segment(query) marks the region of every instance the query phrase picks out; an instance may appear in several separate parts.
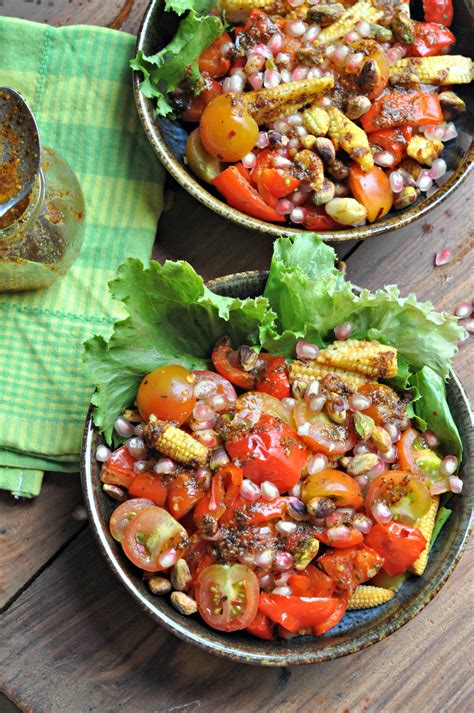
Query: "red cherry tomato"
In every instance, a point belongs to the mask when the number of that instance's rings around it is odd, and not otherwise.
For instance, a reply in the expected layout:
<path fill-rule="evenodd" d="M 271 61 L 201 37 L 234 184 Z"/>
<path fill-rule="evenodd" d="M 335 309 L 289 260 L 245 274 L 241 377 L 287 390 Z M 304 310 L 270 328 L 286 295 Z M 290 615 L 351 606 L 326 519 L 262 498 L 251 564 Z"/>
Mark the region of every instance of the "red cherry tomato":
<path fill-rule="evenodd" d="M 219 78 L 225 76 L 228 72 L 232 63 L 222 55 L 221 48 L 225 43 L 232 42 L 231 38 L 227 33 L 223 33 L 220 37 L 215 40 L 212 44 L 202 51 L 198 61 L 199 69 L 201 73 L 205 72 L 214 78 Z"/>
<path fill-rule="evenodd" d="M 338 591 L 345 592 L 352 594 L 356 587 L 376 575 L 383 563 L 383 558 L 373 549 L 364 545 L 356 547 L 329 551 L 317 559 L 317 566 L 321 568 L 324 572 L 336 582 L 336 587 Z"/>
<path fill-rule="evenodd" d="M 184 556 L 191 572 L 193 583 L 195 583 L 201 572 L 206 568 L 216 563 L 216 558 L 211 554 L 210 549 L 211 543 L 208 542 L 202 539 L 200 533 L 194 533 L 189 539 Z"/>
<path fill-rule="evenodd" d="M 122 545 L 125 555 L 138 567 L 151 572 L 167 569 L 160 564 L 160 556 L 169 550 L 174 549 L 180 551 L 184 549 L 187 538 L 187 532 L 167 511 L 160 507 L 154 506 L 140 511 L 131 521 L 125 531 Z"/>
<path fill-rule="evenodd" d="M 322 635 L 328 631 L 336 626 L 342 619 L 347 609 L 348 602 L 348 598 L 345 596 L 340 596 L 337 600 L 336 608 L 332 615 L 328 619 L 322 623 L 311 628 L 314 635 Z"/>
<path fill-rule="evenodd" d="M 392 470 L 377 476 L 371 481 L 365 499 L 365 507 L 368 515 L 372 517 L 374 505 L 383 500 L 391 510 L 393 519 L 410 525 L 427 513 L 432 503 L 430 492 L 424 482 L 417 476 L 406 471 Z"/>
<path fill-rule="evenodd" d="M 416 465 L 414 451 L 414 443 L 417 439 L 421 438 L 421 434 L 416 429 L 408 428 L 403 433 L 397 445 L 398 455 L 401 469 L 404 470 L 414 472 L 419 472 L 419 469 Z"/>
<path fill-rule="evenodd" d="M 292 590 L 294 595 L 305 597 L 330 597 L 334 593 L 336 586 L 335 581 L 321 570 L 310 564 L 301 572 L 293 575 L 289 578 L 288 583 Z"/>
<path fill-rule="evenodd" d="M 411 126 L 401 128 L 389 129 L 373 132 L 370 136 L 370 144 L 378 150 L 390 152 L 394 157 L 394 162 L 392 166 L 398 165 L 406 154 L 407 141 L 411 138 L 412 130 Z"/>
<path fill-rule="evenodd" d="M 176 421 L 180 426 L 190 416 L 194 407 L 196 400 L 193 394 L 193 378 L 190 372 L 182 366 L 176 365 L 169 365 L 158 368 L 144 377 L 139 387 L 136 399 L 138 409 L 143 419 L 147 420 L 152 413 L 159 419 Z"/>
<path fill-rule="evenodd" d="M 303 224 L 308 230 L 315 231 L 340 230 L 341 226 L 332 219 L 326 212 L 323 206 L 315 206 L 310 203 L 305 203 L 304 206 L 306 214 Z"/>
<path fill-rule="evenodd" d="M 392 576 L 405 572 L 416 560 L 426 547 L 427 541 L 420 531 L 416 528 L 391 521 L 386 524 L 376 523 L 366 537 L 366 543 L 384 559 L 383 568 Z"/>
<path fill-rule="evenodd" d="M 162 507 L 165 503 L 167 495 L 167 488 L 160 476 L 153 473 L 144 473 L 137 474 L 130 486 L 128 491 L 131 496 L 138 498 L 146 498 L 150 500 L 156 505 Z"/>
<path fill-rule="evenodd" d="M 357 163 L 353 163 L 349 170 L 349 175 L 348 184 L 353 196 L 367 209 L 367 218 L 369 222 L 373 222 L 385 216 L 391 209 L 393 202 L 393 195 L 386 172 L 377 165 L 365 173 Z"/>
<path fill-rule="evenodd" d="M 291 395 L 291 391 L 285 359 L 284 357 L 275 357 L 267 364 L 264 370 L 259 376 L 256 383 L 256 387 L 257 391 L 266 393 L 280 400 Z"/>
<path fill-rule="evenodd" d="M 428 22 L 433 22 L 442 24 L 446 26 L 450 26 L 453 20 L 453 7 L 452 0 L 423 0 L 423 7 L 425 20 Z"/>
<path fill-rule="evenodd" d="M 245 522 L 245 525 L 253 525 L 269 521 L 278 518 L 282 518 L 286 509 L 287 499 L 282 497 L 278 497 L 271 501 L 257 500 L 256 502 L 250 503 L 239 495 L 233 500 L 232 508 L 228 508 L 219 520 L 220 524 L 234 526 L 239 525 L 239 522 Z M 238 515 L 236 518 L 236 511 L 238 511 Z"/>
<path fill-rule="evenodd" d="M 196 385 L 203 381 L 210 381 L 214 384 L 216 388 L 210 392 L 209 396 L 199 398 L 209 404 L 217 413 L 225 413 L 234 406 L 237 396 L 235 389 L 228 379 L 214 372 L 205 370 L 196 370 L 192 372 Z M 216 402 L 214 396 L 223 397 L 225 403 L 220 404 Z"/>
<path fill-rule="evenodd" d="M 377 425 L 382 425 L 392 422 L 397 423 L 407 418 L 406 407 L 396 392 L 388 386 L 381 384 L 373 383 L 369 383 L 361 386 L 357 391 L 370 398 L 372 402 L 371 406 L 362 412 L 371 417 Z"/>
<path fill-rule="evenodd" d="M 321 452 L 327 455 L 341 455 L 352 449 L 356 442 L 356 435 L 352 429 L 344 426 L 335 424 L 323 413 L 315 414 L 311 412 L 306 401 L 300 399 L 296 405 L 293 412 L 296 425 L 300 428 L 304 424 L 308 423 L 310 427 L 307 435 L 302 435 L 301 438 L 313 451 Z"/>
<path fill-rule="evenodd" d="M 131 521 L 137 514 L 141 510 L 152 507 L 155 504 L 150 500 L 135 498 L 136 499 L 127 500 L 119 505 L 114 511 L 110 519 L 109 526 L 110 532 L 113 538 L 119 542 L 123 540 L 125 531 Z"/>
<path fill-rule="evenodd" d="M 182 471 L 171 481 L 168 487 L 168 491 L 167 508 L 170 512 L 177 520 L 181 520 L 185 515 L 191 511 L 195 504 L 204 497 L 205 493 L 201 482 L 196 478 L 194 474 L 184 471 Z"/>
<path fill-rule="evenodd" d="M 246 390 L 253 390 L 256 380 L 253 374 L 235 366 L 230 361 L 230 357 L 233 352 L 232 346 L 227 338 L 224 338 L 215 345 L 211 357 L 214 366 L 218 373 L 230 381 L 234 385 Z"/>
<path fill-rule="evenodd" d="M 274 159 L 279 156 L 278 151 L 267 148 L 262 150 L 258 151 L 255 164 L 250 173 L 251 182 L 252 182 L 254 186 L 258 186 L 259 179 L 261 174 L 264 170 L 272 168 Z"/>
<path fill-rule="evenodd" d="M 244 476 L 258 484 L 268 480 L 274 484 L 282 494 L 294 486 L 300 479 L 302 470 L 306 462 L 308 453 L 294 429 L 278 419 L 264 415 L 255 427 L 232 434 L 226 443 L 226 447 L 231 457 L 240 461 L 242 465 Z"/>
<path fill-rule="evenodd" d="M 447 29 L 444 25 L 433 22 L 415 22 L 415 28 L 416 36 L 414 42 L 408 47 L 410 56 L 424 57 L 442 54 L 449 50 L 455 41 L 455 37 L 451 31 Z"/>
<path fill-rule="evenodd" d="M 334 502 L 337 507 L 352 507 L 357 510 L 361 508 L 363 503 L 360 487 L 353 477 L 341 471 L 331 468 L 327 468 L 320 472 L 308 476 L 304 482 L 302 492 L 302 500 L 306 503 L 316 497 L 324 497 L 329 498 Z"/>
<path fill-rule="evenodd" d="M 258 611 L 255 618 L 246 628 L 247 631 L 259 638 L 266 640 L 274 640 L 275 638 L 274 630 L 275 626 L 273 622 L 267 617 L 259 611 Z"/>
<path fill-rule="evenodd" d="M 333 614 L 337 605 L 337 599 L 332 597 L 309 597 L 287 596 L 262 592 L 260 596 L 259 610 L 273 621 L 281 625 L 289 631 L 296 633 L 303 629 L 320 624 Z"/>
<path fill-rule="evenodd" d="M 234 631 L 244 629 L 254 621 L 258 611 L 259 601 L 259 585 L 257 577 L 248 567 L 240 564 L 233 565 L 213 565 L 203 570 L 200 574 L 195 585 L 196 601 L 199 612 L 206 623 L 210 626 L 221 631 Z"/>
<path fill-rule="evenodd" d="M 117 450 L 113 452 L 109 460 L 102 466 L 100 477 L 102 483 L 119 485 L 128 489 L 136 475 L 133 469 L 135 461 L 125 446 L 121 446 Z"/>
<path fill-rule="evenodd" d="M 205 108 L 214 98 L 222 93 L 222 85 L 209 77 L 205 77 L 205 87 L 198 96 L 193 97 L 190 104 L 185 111 L 181 113 L 180 118 L 187 122 L 198 123 Z"/>

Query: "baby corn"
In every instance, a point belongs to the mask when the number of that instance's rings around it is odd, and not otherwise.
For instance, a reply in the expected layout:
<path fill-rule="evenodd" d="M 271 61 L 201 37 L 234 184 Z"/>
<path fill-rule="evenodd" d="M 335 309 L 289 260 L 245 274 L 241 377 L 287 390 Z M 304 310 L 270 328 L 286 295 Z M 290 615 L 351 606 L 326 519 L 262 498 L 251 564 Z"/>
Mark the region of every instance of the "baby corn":
<path fill-rule="evenodd" d="M 334 107 L 328 107 L 327 112 L 329 116 L 329 126 L 328 133 L 334 144 L 336 149 L 342 148 L 360 165 L 363 171 L 368 171 L 373 168 L 374 162 L 367 135 L 364 130 L 359 127 L 345 116 L 340 110 Z"/>
<path fill-rule="evenodd" d="M 417 521 L 416 526 L 427 540 L 427 544 L 425 549 L 409 569 L 413 573 L 419 576 L 422 575 L 427 565 L 430 547 L 430 543 L 433 531 L 439 504 L 439 496 L 434 496 L 431 507 L 425 515 Z"/>
<path fill-rule="evenodd" d="M 326 136 L 329 126 L 329 116 L 326 110 L 317 106 L 312 106 L 303 112 L 303 123 L 307 131 L 315 137 Z"/>
<path fill-rule="evenodd" d="M 246 109 L 259 125 L 265 124 L 292 113 L 298 109 L 310 103 L 318 96 L 325 93 L 334 86 L 334 77 L 322 77 L 320 78 L 311 78 L 282 84 L 275 88 L 253 91 L 237 96 L 244 104 Z"/>
<path fill-rule="evenodd" d="M 389 601 L 394 597 L 395 593 L 388 589 L 367 585 L 359 585 L 355 590 L 349 600 L 347 609 L 350 610 L 364 609 L 374 607 Z"/>
<path fill-rule="evenodd" d="M 366 21 L 370 23 L 377 23 L 383 16 L 383 11 L 374 7 L 368 0 L 360 0 L 352 6 L 346 9 L 342 16 L 335 22 L 322 30 L 317 39 L 318 44 L 323 43 L 330 43 L 346 35 L 349 31 L 353 30 L 355 25 L 360 21 Z"/>
<path fill-rule="evenodd" d="M 464 84 L 471 82 L 473 73 L 473 63 L 470 58 L 457 55 L 444 55 L 431 57 L 413 58 L 404 58 L 392 65 L 390 73 L 390 80 L 392 84 L 400 84 L 417 82 L 425 84 L 441 85 Z"/>
<path fill-rule="evenodd" d="M 270 14 L 278 12 L 283 7 L 284 3 L 277 0 L 220 0 L 217 4 L 217 8 L 225 17 L 227 21 L 234 23 L 244 22 L 254 9 L 258 9 Z"/>
<path fill-rule="evenodd" d="M 210 450 L 186 432 L 164 421 L 160 421 L 152 415 L 144 429 L 144 437 L 147 445 L 155 449 L 164 455 L 184 465 L 196 467 L 203 465 L 207 462 Z"/>
<path fill-rule="evenodd" d="M 317 363 L 329 368 L 335 367 L 339 369 L 347 370 L 368 376 L 373 380 L 380 378 L 391 378 L 396 376 L 398 368 L 397 363 L 397 352 L 395 348 L 384 345 L 376 341 L 364 341 L 349 339 L 345 341 L 337 341 L 320 351 L 316 359 Z"/>
<path fill-rule="evenodd" d="M 407 155 L 415 160 L 420 164 L 431 166 L 433 162 L 441 153 L 444 147 L 443 143 L 438 140 L 430 140 L 423 136 L 419 135 L 415 135 L 410 138 L 407 147 Z"/>
<path fill-rule="evenodd" d="M 308 381 L 315 378 L 319 380 L 328 375 L 335 376 L 352 391 L 357 391 L 360 386 L 374 380 L 364 375 L 344 369 L 332 368 L 321 365 L 314 361 L 304 363 L 295 359 L 289 366 L 289 378 L 291 383 L 301 380 Z"/>

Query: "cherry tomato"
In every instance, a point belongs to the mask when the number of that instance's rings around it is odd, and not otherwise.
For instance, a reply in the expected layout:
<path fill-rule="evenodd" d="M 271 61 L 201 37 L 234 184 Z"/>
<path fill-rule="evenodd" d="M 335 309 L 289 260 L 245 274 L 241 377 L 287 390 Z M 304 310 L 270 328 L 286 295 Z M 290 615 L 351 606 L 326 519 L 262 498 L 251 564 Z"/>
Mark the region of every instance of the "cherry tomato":
<path fill-rule="evenodd" d="M 373 549 L 364 545 L 356 547 L 338 550 L 330 550 L 317 559 L 317 565 L 330 577 L 336 582 L 337 591 L 347 592 L 350 596 L 359 585 L 375 576 L 383 564 L 383 558 Z"/>
<path fill-rule="evenodd" d="M 167 488 L 160 476 L 156 474 L 143 472 L 137 475 L 132 482 L 128 491 L 131 496 L 138 498 L 146 498 L 152 501 L 156 505 L 162 507 L 166 501 L 167 493 Z"/>
<path fill-rule="evenodd" d="M 192 373 L 195 378 L 195 384 L 199 384 L 202 381 L 212 382 L 216 388 L 211 390 L 208 396 L 200 398 L 206 402 L 212 409 L 218 413 L 225 413 L 233 407 L 236 402 L 237 396 L 235 389 L 228 379 L 214 372 L 205 370 L 195 370 Z M 216 396 L 224 398 L 220 404 L 215 398 Z"/>
<path fill-rule="evenodd" d="M 230 163 L 238 161 L 251 151 L 257 141 L 259 130 L 256 122 L 247 111 L 243 102 L 228 94 L 221 94 L 212 100 L 204 109 L 200 122 L 200 132 L 201 140 L 206 150 L 213 156 Z"/>
<path fill-rule="evenodd" d="M 376 165 L 365 173 L 357 163 L 353 163 L 349 170 L 349 174 L 348 185 L 353 195 L 367 210 L 367 218 L 369 222 L 373 222 L 385 216 L 391 209 L 393 202 L 393 194 L 387 174 L 383 169 Z"/>
<path fill-rule="evenodd" d="M 277 418 L 292 426 L 292 417 L 291 412 L 285 404 L 277 398 L 269 394 L 262 391 L 249 391 L 238 397 L 235 406 L 235 410 L 234 423 L 241 423 L 247 427 L 254 426 L 260 419 L 262 415 L 269 415 Z"/>
<path fill-rule="evenodd" d="M 282 494 L 294 486 L 300 479 L 302 470 L 306 462 L 308 453 L 294 429 L 278 419 L 264 415 L 256 426 L 245 431 L 239 431 L 231 435 L 226 443 L 226 447 L 231 457 L 240 461 L 242 465 L 244 476 L 258 484 L 268 480 L 274 484 Z"/>
<path fill-rule="evenodd" d="M 358 84 L 363 92 L 369 99 L 373 99 L 380 95 L 387 86 L 390 70 L 390 66 L 386 55 L 382 47 L 375 40 L 367 39 L 362 39 L 355 42 L 351 43 L 351 48 L 356 52 L 361 52 L 365 58 L 358 74 Z M 371 62 L 369 66 L 364 68 L 367 62 Z M 366 70 L 370 68 L 371 72 Z"/>
<path fill-rule="evenodd" d="M 289 577 L 288 584 L 292 590 L 294 595 L 306 597 L 330 597 L 334 593 L 336 586 L 335 581 L 320 569 L 310 564 L 302 571 Z"/>
<path fill-rule="evenodd" d="M 285 359 L 284 357 L 275 357 L 267 364 L 265 369 L 260 375 L 256 383 L 257 391 L 266 393 L 280 400 L 291 395 L 291 391 Z"/>
<path fill-rule="evenodd" d="M 257 185 L 258 191 L 266 203 L 275 209 L 279 198 L 286 196 L 293 192 L 300 185 L 301 181 L 292 176 L 289 172 L 282 169 L 272 168 L 265 168 L 260 172 Z"/>
<path fill-rule="evenodd" d="M 337 603 L 336 608 L 332 615 L 325 621 L 318 625 L 312 627 L 312 633 L 315 635 L 322 635 L 337 625 L 342 619 L 346 612 L 348 603 L 348 598 L 345 596 L 341 596 L 337 598 Z"/>
<path fill-rule="evenodd" d="M 211 182 L 225 198 L 228 204 L 246 214 L 257 218 L 261 220 L 275 222 L 284 222 L 285 218 L 268 205 L 265 202 L 261 196 L 242 174 L 238 167 L 234 166 L 230 166 L 221 173 Z"/>
<path fill-rule="evenodd" d="M 327 468 L 327 469 L 307 477 L 303 483 L 302 496 L 302 500 L 306 503 L 316 497 L 324 497 L 329 498 L 334 502 L 337 507 L 352 507 L 357 510 L 362 507 L 363 500 L 360 487 L 353 477 L 341 471 L 335 469 Z"/>
<path fill-rule="evenodd" d="M 252 623 L 257 615 L 259 603 L 259 585 L 257 577 L 249 568 L 241 564 L 233 565 L 213 565 L 203 570 L 200 574 L 195 585 L 196 601 L 199 612 L 206 623 L 210 626 L 221 631 L 234 631 L 244 629 Z"/>
<path fill-rule="evenodd" d="M 222 55 L 221 48 L 225 43 L 232 42 L 231 38 L 227 33 L 223 33 L 220 37 L 215 40 L 212 44 L 202 51 L 198 61 L 198 64 L 200 72 L 209 74 L 212 78 L 219 78 L 225 76 L 228 72 L 232 63 Z"/>
<path fill-rule="evenodd" d="M 407 143 L 411 137 L 413 131 L 411 127 L 402 127 L 404 128 L 387 129 L 371 133 L 370 138 L 371 148 L 375 147 L 375 150 L 386 151 L 390 152 L 394 157 L 393 168 L 399 164 L 406 154 Z"/>
<path fill-rule="evenodd" d="M 200 93 L 192 99 L 190 104 L 186 110 L 181 113 L 180 117 L 183 121 L 197 123 L 200 119 L 204 109 L 214 98 L 222 93 L 222 85 L 218 82 L 210 78 L 203 75 L 205 80 L 205 88 Z"/>
<path fill-rule="evenodd" d="M 258 611 L 255 618 L 246 628 L 247 631 L 259 638 L 266 640 L 274 640 L 275 638 L 274 630 L 275 626 L 271 620 L 259 611 Z"/>
<path fill-rule="evenodd" d="M 233 384 L 243 389 L 250 390 L 254 388 L 256 379 L 253 374 L 233 365 L 230 360 L 233 350 L 228 338 L 222 338 L 215 346 L 212 352 L 211 358 L 214 366 L 218 373 L 227 379 Z"/>
<path fill-rule="evenodd" d="M 136 516 L 138 512 L 146 508 L 149 508 L 155 504 L 151 500 L 136 498 L 135 499 L 127 500 L 119 505 L 114 511 L 110 519 L 109 526 L 110 532 L 113 538 L 119 542 L 123 540 L 125 531 L 132 519 Z"/>
<path fill-rule="evenodd" d="M 351 428 L 344 426 L 335 424 L 323 413 L 315 414 L 311 412 L 306 401 L 300 399 L 296 405 L 293 412 L 295 423 L 299 429 L 305 422 L 310 424 L 308 435 L 302 435 L 301 438 L 313 451 L 321 452 L 327 455 L 340 455 L 345 453 L 353 448 L 356 442 L 356 436 L 354 432 Z"/>
<path fill-rule="evenodd" d="M 170 512 L 177 520 L 181 520 L 205 494 L 202 484 L 194 475 L 186 471 L 182 471 L 171 481 L 168 487 L 168 492 L 167 507 Z"/>
<path fill-rule="evenodd" d="M 102 465 L 100 477 L 102 483 L 112 484 L 122 486 L 128 489 L 136 475 L 133 469 L 135 461 L 125 446 L 121 446 L 117 450 L 113 452 L 109 460 Z"/>
<path fill-rule="evenodd" d="M 346 526 L 345 534 L 338 533 L 337 539 L 334 539 L 331 535 L 329 530 L 321 528 L 316 532 L 316 536 L 319 541 L 328 546 L 338 549 L 350 548 L 362 544 L 364 537 L 362 533 L 353 526 Z"/>
<path fill-rule="evenodd" d="M 186 144 L 186 158 L 189 166 L 196 177 L 208 183 L 215 179 L 223 169 L 224 165 L 220 161 L 209 154 L 205 149 L 200 139 L 199 129 L 197 128 L 189 135 Z"/>
<path fill-rule="evenodd" d="M 442 462 L 441 458 L 432 450 L 428 448 L 424 442 L 420 433 L 412 428 L 408 428 L 403 433 L 397 445 L 398 455 L 401 469 L 422 475 L 425 482 L 429 484 L 440 480 L 444 480 L 445 476 L 441 474 L 440 469 Z"/>
<path fill-rule="evenodd" d="M 420 478 L 405 471 L 391 470 L 378 476 L 371 481 L 365 499 L 365 506 L 367 514 L 372 516 L 373 506 L 380 501 L 384 501 L 390 509 L 394 520 L 407 524 L 412 524 L 428 512 L 432 502 L 429 490 L 425 484 Z"/>
<path fill-rule="evenodd" d="M 139 387 L 136 399 L 138 409 L 143 419 L 147 420 L 152 413 L 160 420 L 171 420 L 181 425 L 192 413 L 196 400 L 193 394 L 193 378 L 190 372 L 182 366 L 176 365 L 169 365 L 158 368 L 144 377 Z"/>
<path fill-rule="evenodd" d="M 146 571 L 159 571 L 169 568 L 160 564 L 160 556 L 172 549 L 183 550 L 187 539 L 187 532 L 167 511 L 160 507 L 155 506 L 141 510 L 131 521 L 125 531 L 122 546 L 125 554 L 135 565 Z"/>
<path fill-rule="evenodd" d="M 339 230 L 341 226 L 332 219 L 326 212 L 323 206 L 315 206 L 310 202 L 303 204 L 306 212 L 306 216 L 303 223 L 308 230 L 315 231 Z"/>
<path fill-rule="evenodd" d="M 433 22 L 415 22 L 415 30 L 416 34 L 415 41 L 408 47 L 410 56 L 424 57 L 442 54 L 450 49 L 455 41 L 455 37 L 451 31 L 447 29 L 444 25 Z"/>
<path fill-rule="evenodd" d="M 452 0 L 423 0 L 423 7 L 425 20 L 428 22 L 433 22 L 442 24 L 446 26 L 450 26 L 453 20 L 453 7 Z"/>
<path fill-rule="evenodd" d="M 259 610 L 273 621 L 281 625 L 289 631 L 296 633 L 303 629 L 320 624 L 333 614 L 337 605 L 337 599 L 332 597 L 311 597 L 285 596 L 263 592 L 260 595 Z"/>
<path fill-rule="evenodd" d="M 407 417 L 406 408 L 396 392 L 390 387 L 382 384 L 372 383 L 368 383 L 361 386 L 357 391 L 370 398 L 372 402 L 371 406 L 362 412 L 371 417 L 377 425 L 383 425 L 387 423 L 404 421 Z"/>
<path fill-rule="evenodd" d="M 366 537 L 366 544 L 377 552 L 384 559 L 383 568 L 392 576 L 405 572 L 416 560 L 426 547 L 427 543 L 421 532 L 416 528 L 392 521 L 386 524 L 376 523 Z"/>

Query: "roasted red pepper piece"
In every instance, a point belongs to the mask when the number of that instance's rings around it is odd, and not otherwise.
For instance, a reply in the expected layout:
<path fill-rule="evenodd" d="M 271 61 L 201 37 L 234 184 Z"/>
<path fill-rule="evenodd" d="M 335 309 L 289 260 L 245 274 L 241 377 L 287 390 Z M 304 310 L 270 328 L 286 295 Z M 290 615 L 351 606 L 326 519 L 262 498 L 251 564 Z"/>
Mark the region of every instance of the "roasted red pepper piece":
<path fill-rule="evenodd" d="M 253 390 L 255 387 L 256 378 L 251 372 L 247 372 L 237 367 L 233 366 L 229 358 L 233 351 L 233 349 L 227 337 L 218 342 L 215 346 L 212 352 L 211 359 L 216 370 L 219 374 L 227 379 L 234 385 L 246 390 Z"/>
<path fill-rule="evenodd" d="M 321 624 L 333 614 L 339 601 L 332 597 L 309 597 L 285 596 L 261 592 L 259 610 L 273 621 L 281 625 L 289 631 L 296 633 L 303 629 Z"/>
<path fill-rule="evenodd" d="M 246 630 L 251 633 L 255 636 L 262 639 L 267 640 L 275 640 L 274 630 L 275 626 L 273 622 L 265 615 L 259 611 L 251 624 L 247 626 Z"/>
<path fill-rule="evenodd" d="M 428 22 L 433 22 L 442 24 L 449 27 L 451 25 L 453 18 L 453 7 L 452 0 L 423 0 L 423 7 L 425 20 Z"/>
<path fill-rule="evenodd" d="M 257 380 L 256 387 L 257 391 L 266 393 L 280 400 L 291 395 L 291 390 L 287 370 L 285 357 L 276 357 L 267 363 L 265 370 L 260 375 Z"/>
<path fill-rule="evenodd" d="M 235 166 L 229 166 L 211 182 L 226 199 L 229 205 L 248 215 L 264 221 L 277 222 L 284 222 L 285 218 L 277 213 L 275 210 L 266 204 L 258 192 L 252 187 Z"/>
<path fill-rule="evenodd" d="M 360 120 L 365 131 L 370 134 L 378 130 L 407 125 L 414 126 L 425 124 L 437 124 L 443 121 L 442 109 L 437 95 L 431 92 L 416 92 L 410 93 L 398 91 L 392 91 L 374 102 L 371 108 Z"/>
<path fill-rule="evenodd" d="M 394 157 L 393 167 L 399 164 L 406 154 L 407 141 L 411 138 L 412 131 L 412 127 L 399 127 L 401 128 L 387 129 L 370 133 L 370 144 L 377 147 L 381 150 L 390 152 Z"/>
<path fill-rule="evenodd" d="M 452 32 L 443 25 L 433 22 L 415 22 L 415 28 L 416 36 L 414 41 L 408 48 L 410 56 L 427 57 L 441 54 L 453 45 L 455 41 L 455 37 Z"/>
<path fill-rule="evenodd" d="M 384 559 L 383 569 L 393 576 L 405 572 L 416 560 L 427 545 L 426 539 L 418 529 L 410 526 L 404 525 L 392 521 L 386 524 L 376 523 L 366 537 L 366 543 Z"/>

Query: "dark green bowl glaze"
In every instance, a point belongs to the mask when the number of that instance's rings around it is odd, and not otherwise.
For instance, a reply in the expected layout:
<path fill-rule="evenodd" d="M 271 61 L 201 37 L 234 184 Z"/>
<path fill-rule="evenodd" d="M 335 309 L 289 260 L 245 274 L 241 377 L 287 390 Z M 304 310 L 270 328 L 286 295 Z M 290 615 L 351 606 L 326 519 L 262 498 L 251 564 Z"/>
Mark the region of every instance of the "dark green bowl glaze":
<path fill-rule="evenodd" d="M 92 424 L 92 409 L 88 414 L 83 438 L 81 474 L 84 497 L 89 514 L 89 523 L 107 563 L 142 609 L 158 623 L 187 642 L 195 644 L 207 651 L 244 663 L 273 666 L 319 663 L 356 652 L 386 637 L 406 623 L 425 607 L 445 583 L 459 560 L 469 533 L 473 506 L 472 489 L 474 477 L 474 440 L 471 410 L 467 397 L 456 375 L 452 373 L 448 385 L 448 399 L 464 444 L 464 456 L 461 474 L 465 485 L 463 495 L 453 497 L 450 504 L 454 512 L 436 542 L 425 572 L 421 578 L 410 577 L 395 598 L 388 603 L 373 609 L 349 612 L 335 629 L 320 637 L 303 637 L 272 642 L 259 640 L 243 632 L 224 634 L 207 627 L 198 616 L 186 618 L 174 610 L 166 597 L 152 596 L 138 571 L 127 559 L 109 533 L 107 524 L 115 503 L 103 493 L 99 477 L 100 466 L 95 459 L 95 449 L 102 439 Z M 245 298 L 262 294 L 267 273 L 250 272 L 232 275 L 212 281 L 207 285 L 219 294 Z"/>
<path fill-rule="evenodd" d="M 285 224 L 274 224 L 251 217 L 226 204 L 212 186 L 199 182 L 183 162 L 186 141 L 191 124 L 155 116 L 153 102 L 142 95 L 139 89 L 142 74 L 134 72 L 134 91 L 137 108 L 145 131 L 155 152 L 171 175 L 193 196 L 213 211 L 247 228 L 259 231 L 274 237 L 282 234 L 296 235 L 307 231 Z M 322 233 L 325 241 L 332 242 L 363 239 L 380 235 L 409 224 L 425 215 L 452 193 L 469 176 L 474 160 L 474 150 L 472 146 L 473 125 L 474 121 L 472 93 L 468 86 L 460 86 L 456 89 L 466 102 L 468 110 L 455 121 L 459 137 L 447 143 L 443 154 L 448 166 L 448 171 L 439 189 L 429 197 L 420 197 L 414 205 L 402 211 L 392 211 L 382 220 L 367 226 Z M 143 19 L 138 35 L 135 50 L 142 50 L 145 55 L 151 55 L 162 49 L 170 41 L 177 29 L 177 18 L 172 14 L 163 12 L 164 0 L 151 0 Z M 457 42 L 453 52 L 472 57 L 472 35 L 473 7 L 470 0 L 454 0 L 455 17 L 452 29 L 456 36 Z"/>

